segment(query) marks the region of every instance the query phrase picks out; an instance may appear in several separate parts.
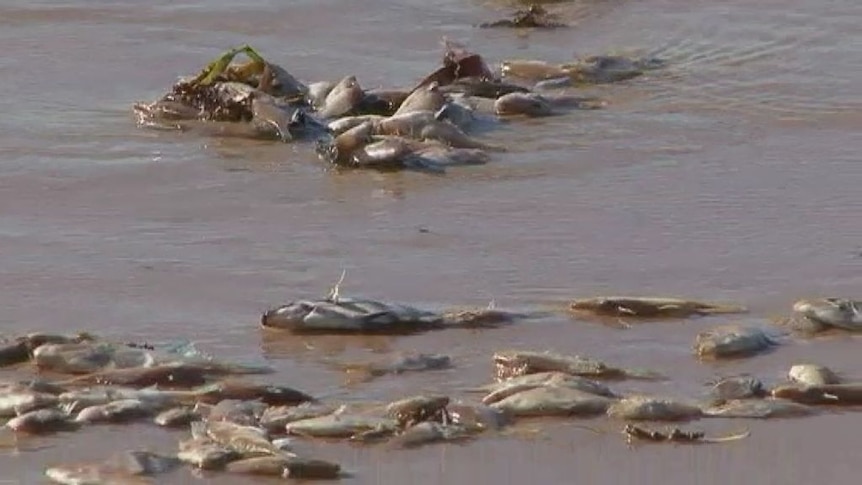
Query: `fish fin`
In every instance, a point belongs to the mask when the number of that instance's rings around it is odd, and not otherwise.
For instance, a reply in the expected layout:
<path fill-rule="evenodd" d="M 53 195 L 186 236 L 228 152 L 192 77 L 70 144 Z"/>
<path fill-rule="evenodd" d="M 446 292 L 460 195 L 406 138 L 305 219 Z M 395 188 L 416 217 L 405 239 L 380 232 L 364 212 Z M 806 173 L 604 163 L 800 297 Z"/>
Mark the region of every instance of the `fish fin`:
<path fill-rule="evenodd" d="M 202 438 L 207 436 L 206 423 L 203 421 L 195 421 L 190 424 L 190 432 L 194 438 Z"/>
<path fill-rule="evenodd" d="M 618 307 L 618 311 L 621 311 L 620 312 L 628 315 L 635 316 L 637 315 L 635 311 L 630 308 L 625 306 L 619 305 Z M 661 307 L 662 310 L 665 307 Z"/>
<path fill-rule="evenodd" d="M 338 303 L 340 294 L 340 286 L 343 282 L 346 276 L 346 269 L 343 269 L 340 277 L 336 284 L 332 286 L 326 300 L 333 303 Z"/>

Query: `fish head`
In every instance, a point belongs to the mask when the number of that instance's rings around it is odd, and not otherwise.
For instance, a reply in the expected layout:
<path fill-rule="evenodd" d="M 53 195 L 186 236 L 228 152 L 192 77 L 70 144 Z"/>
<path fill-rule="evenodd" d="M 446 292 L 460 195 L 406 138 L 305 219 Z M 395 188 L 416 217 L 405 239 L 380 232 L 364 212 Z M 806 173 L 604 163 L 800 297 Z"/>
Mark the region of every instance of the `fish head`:
<path fill-rule="evenodd" d="M 304 323 L 306 318 L 314 311 L 315 305 L 307 301 L 296 301 L 268 310 L 262 315 L 261 324 L 264 327 L 291 330 L 301 327 Z"/>
<path fill-rule="evenodd" d="M 839 298 L 824 298 L 820 299 L 804 299 L 796 301 L 793 306 L 793 310 L 795 314 L 800 315 L 816 322 L 838 327 L 850 327 L 856 325 L 862 325 L 862 313 L 855 302 L 847 299 Z"/>
<path fill-rule="evenodd" d="M 317 139 L 315 143 L 315 153 L 323 160 L 330 163 L 335 164 L 338 158 L 338 149 L 332 136 L 326 136 Z"/>
<path fill-rule="evenodd" d="M 500 97 L 495 102 L 495 108 L 498 114 L 521 114 L 529 116 L 546 116 L 550 114 L 552 110 L 551 105 L 546 98 L 536 94 L 515 92 Z"/>

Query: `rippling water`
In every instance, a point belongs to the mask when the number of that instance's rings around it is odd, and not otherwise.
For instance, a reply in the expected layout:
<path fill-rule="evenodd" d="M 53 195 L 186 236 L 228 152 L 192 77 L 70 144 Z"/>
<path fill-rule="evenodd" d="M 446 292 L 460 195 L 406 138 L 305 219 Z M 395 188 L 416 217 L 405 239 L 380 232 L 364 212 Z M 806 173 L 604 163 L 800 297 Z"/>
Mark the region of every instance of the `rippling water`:
<path fill-rule="evenodd" d="M 713 375 L 746 371 L 777 380 L 792 361 L 813 360 L 859 374 L 855 338 L 800 342 L 759 358 L 718 365 L 694 364 L 688 349 L 696 333 L 719 319 L 615 329 L 559 318 L 481 333 L 451 332 L 396 339 L 274 339 L 257 331 L 258 313 L 273 303 L 320 294 L 346 269 L 345 292 L 433 307 L 496 302 L 503 307 L 519 308 L 598 293 L 676 294 L 687 297 L 738 301 L 754 309 L 750 321 L 787 310 L 794 299 L 809 295 L 859 295 L 862 283 L 861 167 L 862 4 L 854 0 L 777 2 L 647 0 L 552 3 L 549 7 L 577 25 L 573 29 L 528 34 L 474 29 L 473 24 L 505 14 L 507 2 L 451 1 L 226 1 L 150 2 L 148 8 L 128 2 L 4 2 L 0 10 L 1 73 L 7 95 L 0 99 L 0 298 L 2 331 L 83 329 L 126 339 L 191 338 L 208 351 L 228 357 L 269 358 L 279 371 L 274 379 L 314 393 L 355 393 L 356 398 L 381 399 L 489 380 L 491 351 L 507 347 L 548 348 L 674 371 L 674 382 L 643 390 L 695 396 Z M 443 35 L 459 40 L 491 61 L 525 57 L 564 62 L 576 55 L 622 52 L 663 57 L 670 67 L 623 84 L 588 89 L 609 101 L 608 108 L 504 126 L 483 136 L 513 148 L 486 166 L 452 170 L 443 178 L 417 174 L 329 173 L 306 144 L 286 145 L 145 131 L 135 127 L 129 105 L 159 96 L 180 74 L 188 74 L 229 46 L 248 42 L 304 80 L 336 79 L 355 73 L 364 87 L 412 85 L 438 64 Z M 630 453 L 615 432 L 598 436 L 566 422 L 530 439 L 527 433 L 395 454 L 337 445 L 314 447 L 320 457 L 337 459 L 357 474 L 349 483 L 808 483 L 855 483 L 856 451 L 862 442 L 846 425 L 851 416 L 827 415 L 799 421 L 702 423 L 708 430 L 751 425 L 752 438 L 726 447 L 649 447 Z M 45 466 L 71 460 L 98 460 L 117 446 L 128 446 L 128 428 L 101 427 L 32 443 L 40 449 L 0 456 L 5 478 L 37 483 Z M 345 391 L 338 375 L 321 363 L 324 357 L 359 358 L 394 349 L 448 351 L 459 370 L 380 381 Z M 174 449 L 179 435 L 143 426 L 135 429 L 138 445 Z M 168 478 L 184 484 L 187 474 Z"/>

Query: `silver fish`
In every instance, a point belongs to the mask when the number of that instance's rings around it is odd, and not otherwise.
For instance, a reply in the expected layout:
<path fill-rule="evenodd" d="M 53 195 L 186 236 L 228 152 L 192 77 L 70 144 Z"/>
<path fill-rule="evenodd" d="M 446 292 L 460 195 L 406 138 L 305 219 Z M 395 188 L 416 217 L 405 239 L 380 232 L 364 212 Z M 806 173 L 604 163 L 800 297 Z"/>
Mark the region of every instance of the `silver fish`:
<path fill-rule="evenodd" d="M 494 103 L 494 111 L 499 116 L 509 116 L 522 115 L 530 117 L 539 117 L 552 115 L 553 110 L 551 104 L 545 97 L 535 93 L 531 93 L 513 92 L 502 96 L 496 99 Z"/>
<path fill-rule="evenodd" d="M 343 414 L 334 413 L 329 415 L 292 422 L 287 424 L 285 428 L 288 434 L 314 437 L 347 438 L 362 432 L 383 430 L 394 432 L 398 427 L 398 422 L 394 419 L 374 416 Z"/>
<path fill-rule="evenodd" d="M 703 416 L 703 412 L 700 407 L 677 400 L 647 396 L 629 396 L 612 404 L 607 411 L 607 415 L 614 418 L 636 421 L 637 420 L 664 421 L 680 421 L 693 419 Z"/>
<path fill-rule="evenodd" d="M 235 450 L 220 444 L 206 437 L 198 437 L 185 440 L 179 443 L 179 451 L 176 457 L 183 462 L 204 470 L 215 470 L 223 468 L 228 463 L 239 459 L 243 456 Z"/>
<path fill-rule="evenodd" d="M 862 330 L 862 301 L 851 300 L 844 298 L 824 298 L 811 300 L 800 300 L 794 303 L 793 310 L 795 315 L 800 316 L 820 325 L 854 331 Z"/>
<path fill-rule="evenodd" d="M 508 413 L 514 416 L 592 416 L 605 413 L 613 401 L 612 399 L 605 397 L 583 392 L 573 388 L 558 386 L 542 386 L 513 394 L 490 405 L 491 407 Z"/>
<path fill-rule="evenodd" d="M 80 411 L 75 419 L 76 422 L 85 423 L 112 423 L 125 422 L 137 419 L 151 416 L 159 410 L 150 404 L 136 399 L 124 399 L 101 405 L 91 406 Z"/>
<path fill-rule="evenodd" d="M 86 374 L 109 368 L 126 368 L 151 366 L 155 364 L 155 358 L 149 351 L 110 343 L 98 342 L 96 343 L 48 344 L 38 347 L 33 353 L 33 361 L 39 369 L 68 374 Z"/>
<path fill-rule="evenodd" d="M 262 318 L 262 326 L 286 330 L 298 333 L 374 333 L 392 334 L 411 333 L 440 327 L 441 319 L 435 313 L 421 310 L 406 305 L 392 304 L 368 299 L 342 298 L 337 299 L 305 300 L 296 301 L 267 311 Z"/>
<path fill-rule="evenodd" d="M 40 434 L 73 430 L 77 428 L 78 424 L 73 421 L 68 413 L 55 408 L 43 408 L 22 414 L 8 421 L 5 426 L 14 431 L 31 434 Z"/>
<path fill-rule="evenodd" d="M 0 417 L 12 417 L 30 411 L 42 408 L 54 406 L 60 401 L 57 397 L 51 394 L 38 392 L 26 389 L 9 389 L 0 392 Z"/>

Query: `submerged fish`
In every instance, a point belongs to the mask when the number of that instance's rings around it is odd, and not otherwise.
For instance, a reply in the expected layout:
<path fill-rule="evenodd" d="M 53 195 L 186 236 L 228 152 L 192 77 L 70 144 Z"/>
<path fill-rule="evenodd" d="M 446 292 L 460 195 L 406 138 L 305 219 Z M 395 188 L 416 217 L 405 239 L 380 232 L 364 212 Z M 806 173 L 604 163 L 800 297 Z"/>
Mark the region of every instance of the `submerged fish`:
<path fill-rule="evenodd" d="M 295 479 L 300 480 L 317 480 L 338 479 L 341 474 L 341 468 L 338 464 L 322 460 L 305 458 L 293 456 L 263 456 L 247 458 L 229 463 L 226 467 L 226 471 L 233 473 Z"/>
<path fill-rule="evenodd" d="M 660 375 L 650 371 L 618 368 L 597 360 L 576 355 L 569 356 L 550 352 L 524 351 L 509 350 L 496 352 L 493 357 L 496 377 L 501 380 L 528 374 L 554 371 L 584 377 L 619 379 L 624 378 L 647 379 L 663 379 Z"/>
<path fill-rule="evenodd" d="M 637 420 L 662 421 L 679 421 L 695 419 L 704 415 L 701 408 L 695 405 L 672 399 L 647 396 L 629 396 L 614 403 L 607 409 L 607 415 L 614 418 L 636 421 Z"/>
<path fill-rule="evenodd" d="M 778 344 L 777 340 L 766 333 L 763 329 L 751 326 L 729 325 L 723 325 L 702 332 L 698 334 L 693 345 L 693 351 L 699 358 L 711 358 L 715 359 L 737 357 L 748 357 L 767 350 Z"/>
<path fill-rule="evenodd" d="M 717 314 L 743 313 L 747 311 L 744 307 L 681 299 L 675 298 L 653 297 L 610 296 L 574 300 L 570 306 L 571 311 L 599 316 L 639 318 L 684 318 Z"/>

